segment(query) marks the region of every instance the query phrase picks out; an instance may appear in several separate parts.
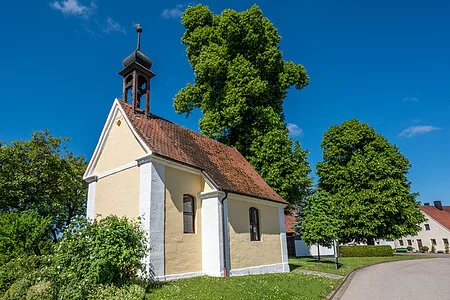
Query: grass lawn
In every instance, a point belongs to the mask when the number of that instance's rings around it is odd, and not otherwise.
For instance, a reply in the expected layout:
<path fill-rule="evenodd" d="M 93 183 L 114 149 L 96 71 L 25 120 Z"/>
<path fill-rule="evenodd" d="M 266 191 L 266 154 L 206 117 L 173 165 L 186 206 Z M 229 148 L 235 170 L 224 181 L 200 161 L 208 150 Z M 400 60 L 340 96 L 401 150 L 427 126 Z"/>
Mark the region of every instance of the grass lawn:
<path fill-rule="evenodd" d="M 323 299 L 333 291 L 343 279 L 334 279 L 299 273 L 294 271 L 296 269 L 310 270 L 336 274 L 345 276 L 356 268 L 381 262 L 403 260 L 407 259 L 428 258 L 423 256 L 416 255 L 395 255 L 391 257 L 363 257 L 339 258 L 340 268 L 335 270 L 334 259 L 330 258 L 322 258 L 322 262 L 318 263 L 316 259 L 312 258 L 290 258 L 289 262 L 291 269 L 291 273 L 271 274 L 241 276 L 226 278 L 206 277 L 199 277 L 168 282 L 163 284 L 153 289 L 147 295 L 147 299 Z"/>
<path fill-rule="evenodd" d="M 168 282 L 153 290 L 148 294 L 146 299 L 323 299 L 335 289 L 341 280 L 303 274 L 295 272 L 290 273 L 241 276 L 225 278 L 207 277 L 200 277 Z"/>
<path fill-rule="evenodd" d="M 353 270 L 357 268 L 381 262 L 413 259 L 428 258 L 430 257 L 415 255 L 395 255 L 390 257 L 349 257 L 339 258 L 339 269 L 336 269 L 334 261 L 334 258 L 321 258 L 321 263 L 317 263 L 317 259 L 313 258 L 290 258 L 289 263 L 291 271 L 297 269 L 310 270 L 323 272 L 336 274 L 345 276 Z"/>

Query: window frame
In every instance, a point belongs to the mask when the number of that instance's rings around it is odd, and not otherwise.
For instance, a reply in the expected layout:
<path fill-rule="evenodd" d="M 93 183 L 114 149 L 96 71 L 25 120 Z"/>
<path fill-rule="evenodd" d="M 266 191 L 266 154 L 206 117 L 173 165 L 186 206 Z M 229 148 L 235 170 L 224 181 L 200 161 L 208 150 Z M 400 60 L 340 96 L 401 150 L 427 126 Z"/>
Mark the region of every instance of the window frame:
<path fill-rule="evenodd" d="M 258 209 L 254 207 L 250 207 L 249 210 L 249 219 L 250 241 L 261 241 L 260 224 L 260 220 L 259 211 Z M 255 234 L 255 226 L 256 228 L 256 237 Z M 254 216 L 251 216 L 253 212 Z"/>
<path fill-rule="evenodd" d="M 430 230 L 430 225 L 428 224 L 424 224 L 425 230 L 428 231 Z"/>
<path fill-rule="evenodd" d="M 183 233 L 188 234 L 195 234 L 195 197 L 192 197 L 194 196 L 188 194 L 184 194 L 183 197 Z M 186 231 L 185 222 L 184 220 L 186 215 L 192 217 L 192 231 Z M 192 212 L 189 212 L 185 211 L 184 204 L 185 206 L 185 199 L 189 199 L 191 203 L 191 208 Z"/>
<path fill-rule="evenodd" d="M 431 241 L 431 245 L 437 246 L 437 242 L 436 239 L 430 239 Z"/>
<path fill-rule="evenodd" d="M 399 244 L 402 248 L 404 245 L 403 240 L 399 240 Z"/>
<path fill-rule="evenodd" d="M 407 245 L 410 246 L 412 246 L 412 240 L 410 239 L 407 240 Z"/>

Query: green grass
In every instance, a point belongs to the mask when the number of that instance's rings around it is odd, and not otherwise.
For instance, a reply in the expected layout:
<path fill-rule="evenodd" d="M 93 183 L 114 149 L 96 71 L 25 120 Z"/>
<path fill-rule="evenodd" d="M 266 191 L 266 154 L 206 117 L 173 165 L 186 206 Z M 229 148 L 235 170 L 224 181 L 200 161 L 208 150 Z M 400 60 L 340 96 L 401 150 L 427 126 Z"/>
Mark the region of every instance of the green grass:
<path fill-rule="evenodd" d="M 341 280 L 326 278 L 294 272 L 289 273 L 254 275 L 225 278 L 203 277 L 173 281 L 163 284 L 158 288 L 153 289 L 147 296 L 148 299 L 323 299 L 335 289 Z"/>
<path fill-rule="evenodd" d="M 351 272 L 353 270 L 357 268 L 365 266 L 382 262 L 404 260 L 413 259 L 428 258 L 428 257 L 416 255 L 395 255 L 388 257 L 349 257 L 339 258 L 339 269 L 336 269 L 334 261 L 334 258 L 322 258 L 320 263 L 314 258 L 290 258 L 289 263 L 291 271 L 297 269 L 317 271 L 341 275 L 344 276 Z"/>
<path fill-rule="evenodd" d="M 391 257 L 351 257 L 339 259 L 340 267 L 337 271 L 334 264 L 334 259 L 330 258 L 323 258 L 320 264 L 315 258 L 290 258 L 289 261 L 292 272 L 287 273 L 240 276 L 227 278 L 207 277 L 199 277 L 174 281 L 163 283 L 151 290 L 146 299 L 268 299 L 323 299 L 333 291 L 343 279 L 334 279 L 295 272 L 295 270 L 310 270 L 336 274 L 344 276 L 357 268 L 381 262 L 403 260 L 407 259 L 428 258 L 423 256 L 413 255 L 395 255 Z"/>

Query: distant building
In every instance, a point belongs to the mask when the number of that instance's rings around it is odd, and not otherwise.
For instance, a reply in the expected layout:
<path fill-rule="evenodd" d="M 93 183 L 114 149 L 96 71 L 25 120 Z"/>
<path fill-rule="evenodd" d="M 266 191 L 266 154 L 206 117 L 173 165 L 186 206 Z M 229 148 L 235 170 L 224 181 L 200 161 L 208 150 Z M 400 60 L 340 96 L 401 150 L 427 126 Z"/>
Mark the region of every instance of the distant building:
<path fill-rule="evenodd" d="M 427 246 L 430 251 L 433 245 L 437 251 L 445 251 L 445 244 L 448 244 L 450 239 L 450 206 L 442 206 L 441 201 L 434 201 L 434 206 L 430 206 L 429 203 L 425 203 L 424 206 L 420 206 L 420 209 L 427 219 L 424 223 L 420 224 L 421 230 L 417 235 L 402 237 L 401 239 L 395 240 L 395 247 L 405 247 L 412 246 L 416 252 L 423 246 Z"/>

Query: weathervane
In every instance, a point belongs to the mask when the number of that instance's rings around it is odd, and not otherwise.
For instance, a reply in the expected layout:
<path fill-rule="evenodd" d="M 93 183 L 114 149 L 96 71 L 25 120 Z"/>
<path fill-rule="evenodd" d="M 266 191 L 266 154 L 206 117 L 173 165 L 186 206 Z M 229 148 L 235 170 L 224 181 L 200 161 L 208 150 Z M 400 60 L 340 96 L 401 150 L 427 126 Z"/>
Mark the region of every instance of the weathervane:
<path fill-rule="evenodd" d="M 135 27 L 138 34 L 137 49 L 138 50 L 140 50 L 140 36 L 142 32 L 142 28 L 140 24 L 134 24 L 133 26 Z"/>

